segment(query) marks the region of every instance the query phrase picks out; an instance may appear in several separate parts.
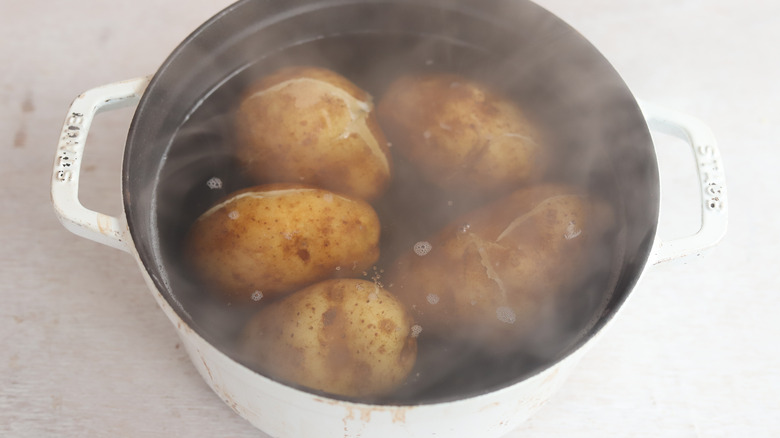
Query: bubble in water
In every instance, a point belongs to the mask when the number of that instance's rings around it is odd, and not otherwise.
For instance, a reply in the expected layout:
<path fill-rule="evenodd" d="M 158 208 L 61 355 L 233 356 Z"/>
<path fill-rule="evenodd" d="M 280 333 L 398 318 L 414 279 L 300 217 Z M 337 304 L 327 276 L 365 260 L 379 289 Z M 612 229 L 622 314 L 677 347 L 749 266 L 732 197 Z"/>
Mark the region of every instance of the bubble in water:
<path fill-rule="evenodd" d="M 217 177 L 211 177 L 206 183 L 207 187 L 213 190 L 220 189 L 223 187 L 223 183 L 221 179 Z"/>
<path fill-rule="evenodd" d="M 450 201 L 447 201 L 447 205 L 450 207 L 451 207 L 455 204 L 454 203 L 452 200 L 448 200 Z"/>
<path fill-rule="evenodd" d="M 462 233 L 466 233 L 468 232 L 470 228 L 470 224 L 467 223 L 463 225 L 458 230 Z"/>
<path fill-rule="evenodd" d="M 570 221 L 568 225 L 564 234 L 564 238 L 567 240 L 570 240 L 575 238 L 581 234 L 582 230 L 577 227 L 575 221 Z"/>
<path fill-rule="evenodd" d="M 425 65 L 429 65 L 427 66 L 433 65 L 434 62 L 433 59 L 428 59 L 425 61 Z"/>
<path fill-rule="evenodd" d="M 387 142 L 387 146 L 388 148 L 392 148 L 393 144 L 391 142 Z"/>
<path fill-rule="evenodd" d="M 504 306 L 496 308 L 496 315 L 498 320 L 505 323 L 509 324 L 513 324 L 516 320 L 516 314 L 511 308 Z"/>
<path fill-rule="evenodd" d="M 411 335 L 413 338 L 417 338 L 420 334 L 422 331 L 422 327 L 419 325 L 416 324 L 411 327 Z"/>
<path fill-rule="evenodd" d="M 251 298 L 252 300 L 256 302 L 261 300 L 263 298 L 263 294 L 261 291 L 257 290 L 256 290 L 252 293 Z"/>
<path fill-rule="evenodd" d="M 426 299 L 429 303 L 430 304 L 434 305 L 438 303 L 440 299 L 439 296 L 433 293 L 431 293 L 426 296 Z"/>
<path fill-rule="evenodd" d="M 336 271 L 340 271 L 341 270 L 341 266 L 337 266 L 335 269 Z"/>
<path fill-rule="evenodd" d="M 423 136 L 425 139 L 429 139 L 432 135 L 430 131 L 429 130 L 425 130 L 423 133 Z"/>
<path fill-rule="evenodd" d="M 419 256 L 424 256 L 430 252 L 432 248 L 432 246 L 429 242 L 425 241 L 420 241 L 416 243 L 415 244 L 413 248 L 414 252 Z"/>
<path fill-rule="evenodd" d="M 379 287 L 381 288 L 383 287 L 383 283 L 381 282 L 383 270 L 378 269 L 375 265 L 372 268 L 371 278 L 370 276 L 371 281 Z M 364 275 L 368 275 L 365 272 Z"/>
<path fill-rule="evenodd" d="M 235 210 L 228 212 L 228 217 L 233 220 L 234 220 L 238 219 L 239 215 L 239 212 Z"/>

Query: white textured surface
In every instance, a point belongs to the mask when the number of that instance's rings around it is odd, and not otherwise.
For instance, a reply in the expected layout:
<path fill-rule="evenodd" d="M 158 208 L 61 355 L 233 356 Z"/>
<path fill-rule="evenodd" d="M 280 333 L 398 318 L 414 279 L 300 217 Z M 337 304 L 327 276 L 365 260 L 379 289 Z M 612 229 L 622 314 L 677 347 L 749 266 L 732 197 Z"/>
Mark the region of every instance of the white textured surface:
<path fill-rule="evenodd" d="M 663 266 L 651 269 L 598 345 L 585 358 L 558 395 L 511 437 L 683 437 L 780 436 L 780 285 L 777 274 L 780 204 L 777 200 L 780 124 L 780 58 L 776 54 L 780 36 L 780 3 L 773 1 L 696 0 L 610 1 L 539 0 L 590 39 L 616 67 L 636 96 L 701 118 L 715 130 L 726 167 L 730 199 L 730 231 L 723 243 L 708 257 L 685 266 Z M 207 388 L 189 362 L 171 326 L 149 295 L 133 260 L 125 254 L 69 234 L 56 221 L 49 202 L 48 187 L 57 138 L 68 104 L 78 93 L 97 85 L 151 73 L 191 30 L 227 4 L 227 0 L 105 2 L 100 0 L 4 0 L 0 17 L 0 139 L 5 167 L 0 217 L 0 436 L 264 436 L 235 414 Z M 119 162 L 131 109 L 98 116 L 92 132 L 83 174 L 84 204 L 107 213 L 119 212 Z M 690 154 L 661 137 L 659 151 L 664 190 L 662 237 L 680 236 L 694 229 L 697 204 Z"/>

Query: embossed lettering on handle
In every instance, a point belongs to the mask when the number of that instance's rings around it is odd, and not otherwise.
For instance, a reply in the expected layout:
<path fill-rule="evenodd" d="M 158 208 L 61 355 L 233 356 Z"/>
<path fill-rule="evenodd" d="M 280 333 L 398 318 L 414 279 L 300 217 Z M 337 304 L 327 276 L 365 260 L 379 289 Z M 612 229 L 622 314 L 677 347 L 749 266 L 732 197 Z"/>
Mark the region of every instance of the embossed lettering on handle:
<path fill-rule="evenodd" d="M 138 101 L 149 82 L 148 76 L 95 88 L 83 93 L 74 100 L 64 122 L 54 163 L 51 188 L 51 195 L 54 208 L 59 220 L 69 231 L 86 238 L 129 252 L 132 247 L 123 217 L 114 217 L 85 208 L 78 199 L 80 169 L 88 133 L 94 116 L 100 112 L 132 105 Z"/>
<path fill-rule="evenodd" d="M 689 258 L 703 255 L 722 239 L 727 229 L 728 215 L 727 195 L 725 174 L 719 150 L 712 132 L 704 123 L 692 117 L 665 109 L 642 101 L 641 107 L 651 130 L 668 134 L 686 141 L 693 149 L 700 184 L 701 206 L 701 227 L 695 234 L 675 240 L 656 242 L 651 255 L 651 263 L 656 264 L 673 260 L 685 261 Z"/>
<path fill-rule="evenodd" d="M 84 115 L 81 113 L 74 112 L 66 119 L 58 150 L 59 152 L 55 164 L 55 176 L 58 181 L 63 182 L 72 181 L 73 175 L 71 168 L 74 164 L 80 158 L 77 146 L 81 140 L 80 136 L 84 119 Z"/>

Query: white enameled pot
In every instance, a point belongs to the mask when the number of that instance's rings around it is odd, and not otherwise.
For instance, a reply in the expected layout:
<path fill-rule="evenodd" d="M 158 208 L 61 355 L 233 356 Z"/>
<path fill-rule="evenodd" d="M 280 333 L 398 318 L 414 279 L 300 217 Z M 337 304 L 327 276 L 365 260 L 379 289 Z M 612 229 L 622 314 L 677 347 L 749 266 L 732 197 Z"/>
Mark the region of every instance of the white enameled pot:
<path fill-rule="evenodd" d="M 78 199 L 81 163 L 88 134 L 94 116 L 99 112 L 136 104 L 151 79 L 144 77 L 95 88 L 80 95 L 69 109 L 57 150 L 51 185 L 52 200 L 59 220 L 69 230 L 78 235 L 130 253 L 137 261 L 153 296 L 175 327 L 195 367 L 214 392 L 237 413 L 273 437 L 428 437 L 435 436 L 458 437 L 500 437 L 515 428 L 539 408 L 561 385 L 584 353 L 592 346 L 603 330 L 560 361 L 525 380 L 492 392 L 459 400 L 414 406 L 371 405 L 330 399 L 286 386 L 254 372 L 228 357 L 205 340 L 182 319 L 160 292 L 144 267 L 131 237 L 125 216 L 111 216 L 82 207 Z M 670 134 L 685 140 L 693 150 L 700 183 L 702 221 L 700 230 L 691 236 L 671 241 L 655 241 L 647 265 L 700 256 L 719 241 L 726 231 L 727 209 L 725 178 L 719 152 L 709 129 L 698 120 L 648 104 L 640 104 L 650 129 Z"/>
<path fill-rule="evenodd" d="M 510 432 L 548 400 L 607 326 L 650 265 L 700 256 L 723 237 L 727 223 L 726 186 L 720 155 L 711 131 L 696 119 L 636 101 L 615 70 L 583 37 L 552 14 L 527 0 L 486 0 L 476 3 L 470 0 L 240 0 L 199 27 L 173 52 L 154 75 L 95 88 L 78 96 L 67 113 L 54 164 L 51 193 L 55 210 L 62 224 L 73 233 L 127 252 L 135 258 L 154 298 L 176 328 L 195 367 L 214 391 L 240 415 L 273 437 L 498 437 Z M 599 189 L 616 206 L 621 220 L 620 264 L 606 305 L 583 335 L 538 367 L 477 392 L 459 391 L 456 396 L 395 404 L 368 404 L 340 399 L 283 385 L 243 366 L 217 345 L 192 312 L 191 297 L 182 292 L 182 275 L 174 276 L 178 234 L 195 211 L 183 220 L 180 212 L 202 198 L 189 191 L 213 175 L 215 161 L 230 161 L 222 144 L 208 144 L 212 137 L 196 137 L 195 148 L 178 148 L 174 141 L 194 115 L 211 96 L 220 95 L 229 106 L 245 79 L 292 61 L 320 63 L 348 73 L 379 96 L 386 81 L 411 69 L 443 68 L 474 73 L 518 99 L 526 99 L 561 133 L 561 141 L 572 156 L 594 148 L 605 151 Z M 98 112 L 131 105 L 137 105 L 125 147 L 122 175 L 123 214 L 111 216 L 83 208 L 78 199 L 81 163 L 91 123 Z M 691 146 L 699 178 L 701 201 L 701 228 L 691 236 L 671 241 L 656 239 L 660 192 L 657 163 L 649 130 L 674 135 Z M 567 171 L 589 171 L 570 156 Z"/>

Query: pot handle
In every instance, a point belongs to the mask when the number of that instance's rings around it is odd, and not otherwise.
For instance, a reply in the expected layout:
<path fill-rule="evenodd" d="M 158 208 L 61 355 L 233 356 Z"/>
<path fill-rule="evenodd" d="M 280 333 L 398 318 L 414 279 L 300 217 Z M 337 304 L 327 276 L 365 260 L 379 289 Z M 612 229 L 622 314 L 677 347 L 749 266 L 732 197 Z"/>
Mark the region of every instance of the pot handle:
<path fill-rule="evenodd" d="M 701 206 L 701 227 L 694 235 L 667 241 L 657 240 L 650 255 L 650 264 L 656 264 L 676 260 L 686 262 L 688 258 L 701 256 L 717 244 L 726 233 L 728 218 L 728 208 L 725 175 L 720 153 L 713 134 L 709 127 L 696 118 L 660 107 L 646 102 L 640 102 L 640 106 L 651 130 L 671 135 L 685 141 L 692 147 L 699 177 Z"/>
<path fill-rule="evenodd" d="M 78 199 L 79 183 L 81 164 L 87 137 L 93 118 L 100 112 L 130 106 L 137 103 L 150 81 L 151 77 L 141 77 L 94 88 L 78 96 L 72 103 L 63 126 L 54 163 L 51 184 L 51 198 L 57 217 L 64 227 L 75 234 L 127 252 L 131 251 L 128 232 L 121 218 L 104 214 L 85 208 Z"/>

